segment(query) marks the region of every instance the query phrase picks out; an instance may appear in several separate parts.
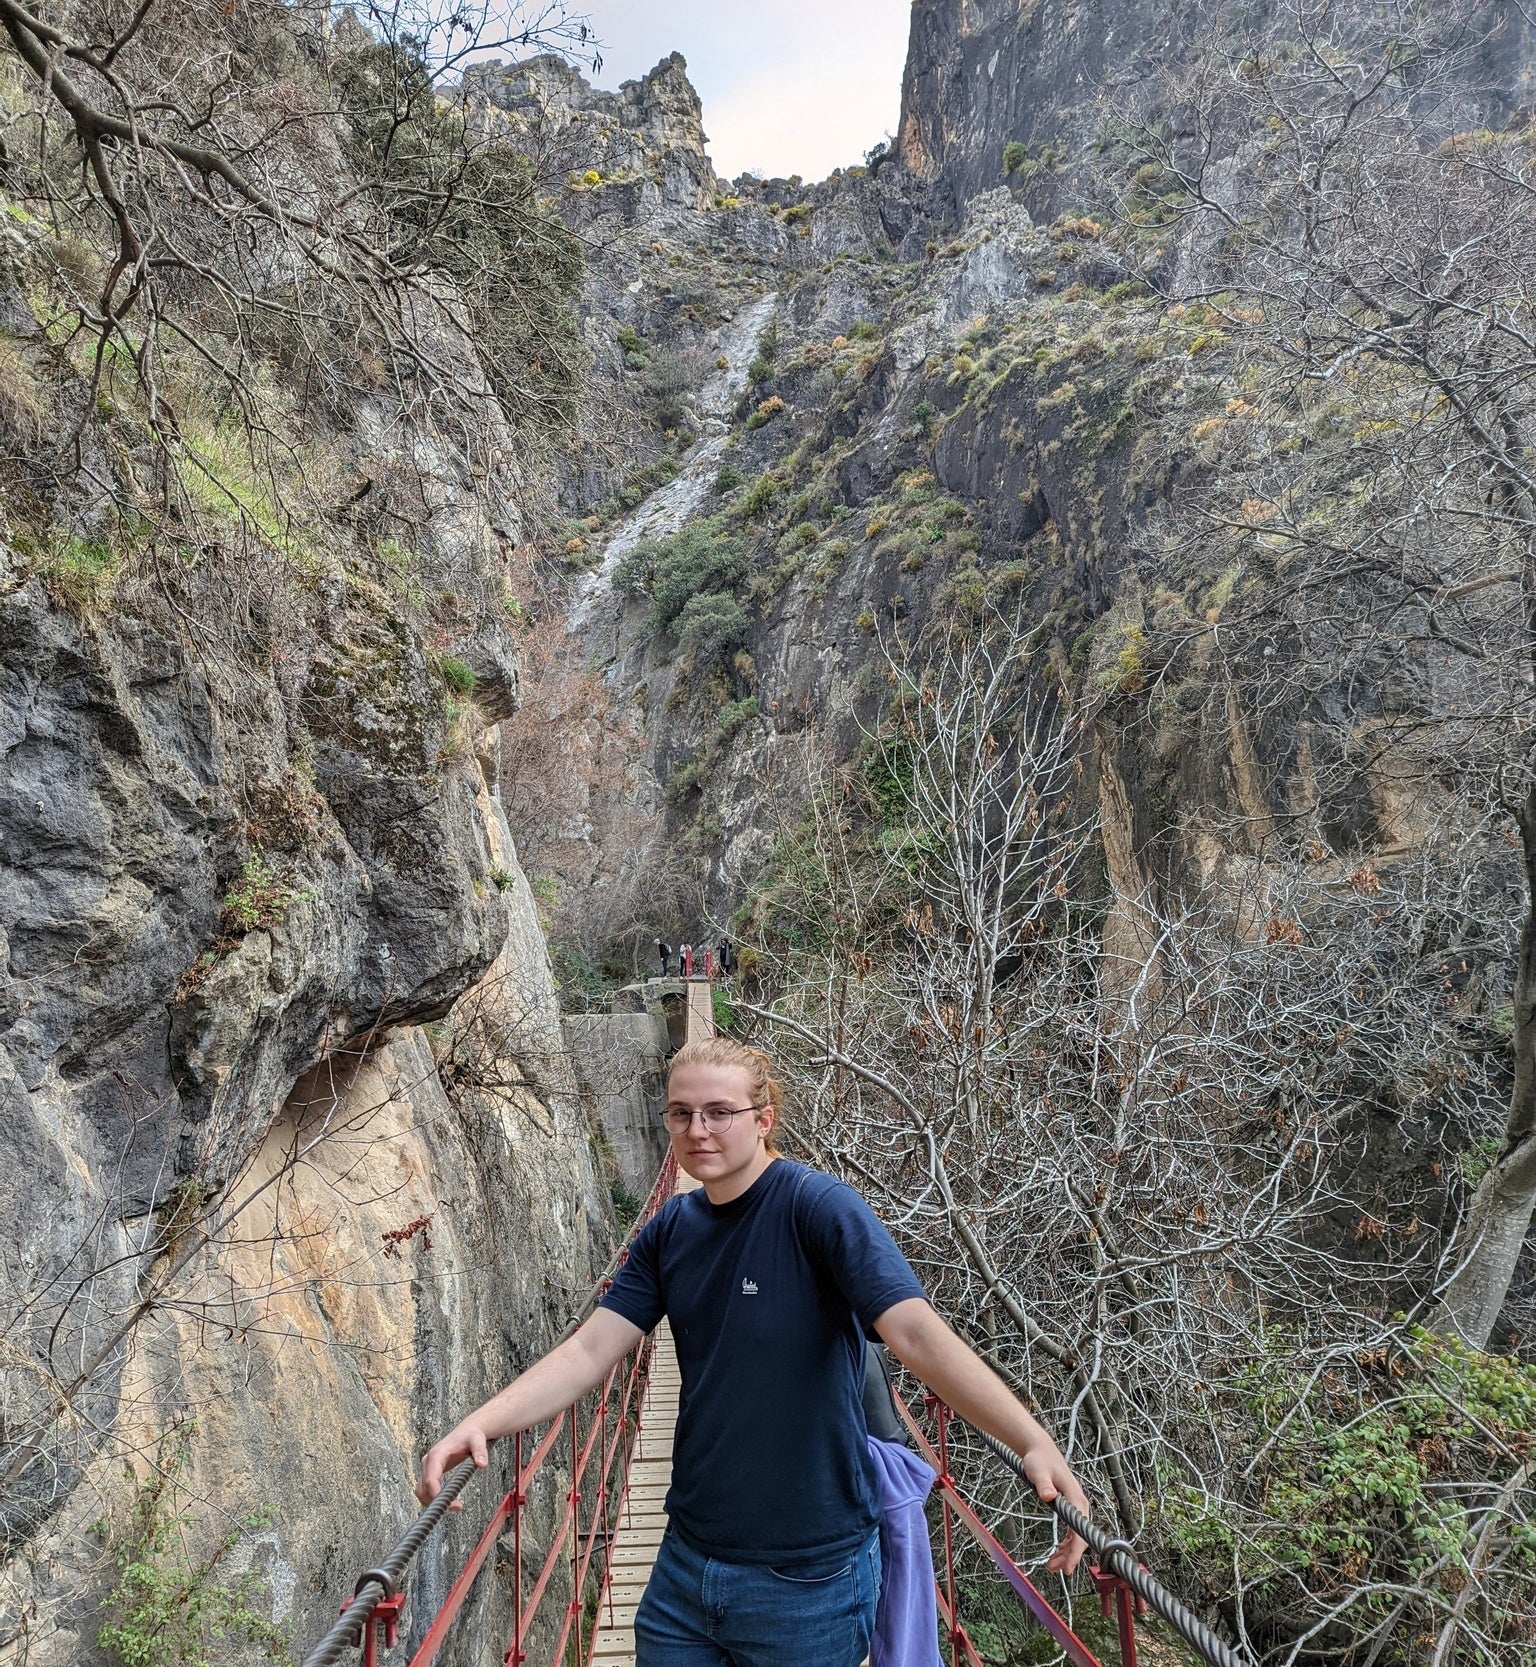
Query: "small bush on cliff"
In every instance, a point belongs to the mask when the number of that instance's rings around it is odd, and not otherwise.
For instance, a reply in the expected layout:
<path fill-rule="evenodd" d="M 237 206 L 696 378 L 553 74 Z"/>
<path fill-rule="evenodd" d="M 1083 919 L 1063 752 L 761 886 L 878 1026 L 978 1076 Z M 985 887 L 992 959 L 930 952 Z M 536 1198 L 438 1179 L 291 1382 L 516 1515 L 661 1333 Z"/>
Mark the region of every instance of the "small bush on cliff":
<path fill-rule="evenodd" d="M 96 1642 L 125 1667 L 210 1667 L 214 1661 L 228 1659 L 224 1641 L 243 1640 L 261 1647 L 273 1662 L 289 1663 L 286 1635 L 255 1607 L 262 1581 L 253 1571 L 225 1574 L 222 1566 L 246 1532 L 258 1530 L 270 1519 L 267 1511 L 249 1514 L 200 1555 L 188 1550 L 186 1503 L 180 1484 L 195 1424 L 175 1428 L 161 1440 L 152 1473 L 135 1491 L 129 1528 L 113 1553 L 119 1577 L 104 1607 L 113 1618 L 101 1627 Z"/>
<path fill-rule="evenodd" d="M 756 696 L 749 696 L 742 699 L 729 702 L 721 708 L 714 739 L 717 744 L 726 744 L 759 715 L 759 703 Z"/>
<path fill-rule="evenodd" d="M 725 592 L 744 576 L 747 566 L 746 552 L 735 539 L 719 535 L 709 524 L 688 529 L 659 550 L 650 589 L 653 603 L 653 619 L 658 628 L 669 628 L 691 603 L 709 594 Z"/>
<path fill-rule="evenodd" d="M 697 657 L 708 657 L 745 635 L 746 616 L 734 596 L 734 588 L 747 572 L 747 553 L 738 540 L 723 533 L 716 521 L 706 521 L 666 540 L 643 540 L 621 558 L 616 569 L 616 584 L 630 592 L 648 592 L 652 601 L 651 623 L 656 630 L 677 629 L 684 646 Z"/>
<path fill-rule="evenodd" d="M 778 396 L 771 396 L 760 403 L 748 419 L 746 425 L 749 430 L 756 430 L 764 426 L 776 415 L 785 409 L 785 401 Z"/>
<path fill-rule="evenodd" d="M 737 645 L 745 639 L 749 623 L 747 614 L 741 603 L 730 593 L 713 592 L 692 597 L 683 608 L 676 622 L 679 642 L 698 662 L 712 660 L 724 649 Z"/>
<path fill-rule="evenodd" d="M 779 495 L 783 482 L 774 471 L 766 471 L 752 482 L 742 500 L 741 509 L 746 516 L 754 517 L 764 512 Z"/>
<path fill-rule="evenodd" d="M 271 928 L 301 895 L 282 879 L 277 869 L 263 853 L 257 852 L 246 859 L 235 882 L 225 894 L 220 924 L 227 938 L 236 939 L 254 930 Z"/>
<path fill-rule="evenodd" d="M 449 688 L 460 694 L 467 695 L 473 692 L 476 682 L 476 673 L 466 662 L 450 655 L 443 655 L 438 662 L 438 672 Z"/>
<path fill-rule="evenodd" d="M 757 354 L 748 368 L 748 381 L 751 386 L 755 387 L 769 380 L 773 373 L 773 368 L 777 353 L 777 340 L 776 331 L 771 328 L 760 337 Z"/>
<path fill-rule="evenodd" d="M 1028 146 L 1020 141 L 1010 141 L 1004 145 L 1002 153 L 1002 163 L 1005 175 L 1013 175 L 1028 158 Z"/>

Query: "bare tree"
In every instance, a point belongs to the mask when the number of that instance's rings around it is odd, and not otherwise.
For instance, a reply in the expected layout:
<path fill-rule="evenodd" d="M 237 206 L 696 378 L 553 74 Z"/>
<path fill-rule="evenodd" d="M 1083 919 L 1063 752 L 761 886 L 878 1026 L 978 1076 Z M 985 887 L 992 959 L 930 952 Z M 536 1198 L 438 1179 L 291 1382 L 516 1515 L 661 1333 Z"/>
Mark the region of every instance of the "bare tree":
<path fill-rule="evenodd" d="M 1439 1325 L 1481 1346 L 1493 1332 L 1530 1225 L 1536 1186 L 1536 804 L 1530 693 L 1536 661 L 1536 336 L 1531 331 L 1536 231 L 1528 130 L 1495 131 L 1529 28 L 1518 7 L 1464 2 L 1433 9 L 1286 0 L 1262 28 L 1232 8 L 1213 13 L 1189 77 L 1158 92 L 1177 115 L 1136 124 L 1136 184 L 1122 203 L 1122 233 L 1155 272 L 1193 274 L 1226 357 L 1229 400 L 1209 422 L 1212 465 L 1158 530 L 1155 558 L 1184 576 L 1228 574 L 1216 621 L 1196 619 L 1167 632 L 1160 650 L 1169 680 L 1217 650 L 1284 765 L 1307 774 L 1304 813 L 1287 820 L 1286 837 L 1299 849 L 1331 826 L 1345 842 L 1373 823 L 1367 842 L 1389 857 L 1469 802 L 1488 805 L 1491 837 L 1516 829 L 1525 861 L 1525 915 L 1510 994 L 1512 1067 L 1500 1150 L 1482 1177 L 1447 1273 Z"/>
<path fill-rule="evenodd" d="M 1465 1049 L 1481 996 L 1445 974 L 1445 923 L 1479 920 L 1486 952 L 1500 946 L 1483 827 L 1447 823 L 1412 858 L 1389 870 L 1320 855 L 1235 864 L 1219 884 L 1174 902 L 1149 890 L 1131 899 L 1142 940 L 1136 966 L 1107 946 L 1084 712 L 1062 691 L 1037 683 L 1017 622 L 998 617 L 889 662 L 894 701 L 859 773 L 822 772 L 805 817 L 784 841 L 756 907 L 762 997 L 744 1007 L 787 1062 L 797 1096 L 789 1127 L 809 1155 L 855 1182 L 894 1229 L 942 1308 L 1063 1437 L 1098 1485 L 1118 1524 L 1221 1605 L 1246 1640 L 1278 1661 L 1342 1658 L 1379 1644 L 1379 1660 L 1408 1660 L 1421 1627 L 1508 1662 L 1533 1618 L 1521 1595 L 1524 1526 L 1534 1502 L 1517 1439 L 1455 1471 L 1467 1505 L 1445 1554 L 1480 1596 L 1455 1606 L 1413 1552 L 1413 1506 L 1355 1563 L 1322 1547 L 1348 1511 L 1287 1468 L 1314 1462 L 1286 1431 L 1306 1407 L 1306 1441 L 1324 1443 L 1340 1394 L 1389 1419 L 1369 1374 L 1387 1361 L 1424 1395 L 1422 1315 L 1442 1267 L 1445 1190 L 1427 1169 L 1376 1174 L 1379 1105 L 1436 1139 L 1445 1118 L 1475 1119 L 1498 1065 Z M 966 1455 L 974 1485 L 1037 1547 L 1039 1517 L 977 1452 Z M 1293 1508 L 1321 1525 L 1314 1536 L 1273 1522 L 1293 1484 Z M 1391 1585 L 1396 1613 L 1379 1625 L 1382 1588 Z"/>

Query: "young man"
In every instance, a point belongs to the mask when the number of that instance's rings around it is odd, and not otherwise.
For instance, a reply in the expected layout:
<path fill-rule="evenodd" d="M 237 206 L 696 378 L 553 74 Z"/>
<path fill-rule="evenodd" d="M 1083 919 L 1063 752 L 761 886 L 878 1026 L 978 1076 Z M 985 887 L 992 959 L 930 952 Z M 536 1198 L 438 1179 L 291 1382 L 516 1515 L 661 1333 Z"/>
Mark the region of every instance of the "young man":
<path fill-rule="evenodd" d="M 778 1157 L 773 1138 L 783 1099 L 767 1056 L 724 1037 L 683 1047 L 672 1064 L 665 1118 L 680 1168 L 702 1186 L 668 1203 L 639 1235 L 610 1290 L 580 1329 L 438 1442 L 424 1457 L 416 1495 L 425 1503 L 438 1492 L 444 1472 L 467 1455 L 483 1467 L 491 1442 L 551 1418 L 594 1386 L 665 1315 L 670 1318 L 682 1380 L 666 1534 L 635 1622 L 637 1667 L 858 1667 L 867 1654 L 879 1591 L 879 1482 L 867 1444 L 861 1395 L 865 1333 L 877 1334 L 901 1362 L 963 1417 L 1013 1448 L 1043 1501 L 1062 1495 L 1087 1513 L 1088 1500 L 1053 1442 L 986 1365 L 939 1318 L 891 1237 L 852 1187 Z M 1086 1547 L 1069 1534 L 1049 1559 L 1051 1569 L 1070 1574 Z"/>

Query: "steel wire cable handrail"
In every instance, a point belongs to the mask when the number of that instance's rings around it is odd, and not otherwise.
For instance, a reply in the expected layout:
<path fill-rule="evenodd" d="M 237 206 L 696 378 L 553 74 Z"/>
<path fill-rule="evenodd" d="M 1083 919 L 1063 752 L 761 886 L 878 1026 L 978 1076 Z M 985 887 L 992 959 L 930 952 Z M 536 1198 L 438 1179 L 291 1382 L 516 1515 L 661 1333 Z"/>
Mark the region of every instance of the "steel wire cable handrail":
<path fill-rule="evenodd" d="M 344 1652 L 360 1643 L 363 1628 L 371 1622 L 379 1601 L 395 1596 L 405 1572 L 426 1539 L 476 1472 L 473 1460 L 467 1457 L 446 1474 L 441 1490 L 421 1512 L 382 1564 L 360 1576 L 349 1604 L 324 1637 L 304 1659 L 303 1667 L 333 1667 Z M 377 1587 L 377 1594 L 365 1600 L 362 1595 L 366 1587 Z"/>
<path fill-rule="evenodd" d="M 1127 1542 L 1114 1537 L 1085 1517 L 1074 1505 L 1059 1496 L 1046 1503 L 1060 1521 L 1090 1546 L 1099 1559 L 1099 1566 L 1120 1579 L 1164 1619 L 1195 1649 L 1218 1667 L 1252 1667 L 1251 1657 L 1234 1649 L 1154 1579 L 1140 1563 Z M 1035 1491 L 1019 1459 L 1004 1444 L 974 1426 L 967 1424 L 980 1441 Z"/>

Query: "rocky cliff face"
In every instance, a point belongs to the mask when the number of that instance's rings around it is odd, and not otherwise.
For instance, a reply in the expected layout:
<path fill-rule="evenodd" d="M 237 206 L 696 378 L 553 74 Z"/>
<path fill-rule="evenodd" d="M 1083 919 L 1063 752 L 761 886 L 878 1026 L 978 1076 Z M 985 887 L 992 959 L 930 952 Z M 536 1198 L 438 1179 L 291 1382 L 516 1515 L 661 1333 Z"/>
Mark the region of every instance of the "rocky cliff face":
<path fill-rule="evenodd" d="M 127 1524 L 119 1453 L 153 1453 L 174 1428 L 187 1445 L 178 1509 L 266 1519 L 238 1533 L 230 1556 L 262 1575 L 273 1621 L 302 1639 L 321 1631 L 336 1592 L 398 1534 L 413 1509 L 406 1485 L 420 1448 L 557 1334 L 604 1253 L 609 1229 L 533 903 L 472 743 L 449 744 L 443 701 L 415 639 L 379 591 L 339 587 L 314 638 L 287 637 L 284 676 L 228 678 L 229 665 L 195 656 L 164 620 L 83 623 L 13 570 L 2 595 L 6 777 L 0 793 L 6 942 L 3 1117 L 8 1347 L 30 1370 L 6 1376 L 6 1434 L 34 1439 L 39 1452 L 5 1490 L 9 1555 L 0 1647 L 29 1662 L 89 1662 L 114 1538 Z M 295 768 L 291 725 L 313 739 Z"/>
<path fill-rule="evenodd" d="M 545 55 L 510 66 L 495 63 L 473 67 L 464 78 L 465 97 L 485 111 L 504 114 L 529 147 L 549 158 L 597 174 L 606 184 L 633 186 L 640 209 L 651 214 L 664 206 L 702 209 L 711 206 L 719 185 L 707 154 L 700 101 L 686 74 L 686 60 L 674 52 L 640 80 L 625 82 L 616 94 L 593 89 L 573 66 L 557 56 Z"/>
<path fill-rule="evenodd" d="M 913 11 L 896 145 L 903 164 L 932 187 L 934 209 L 958 222 L 975 196 L 1007 182 L 1036 214 L 1049 218 L 1064 207 L 1084 203 L 1099 160 L 1126 119 L 1165 121 L 1175 142 L 1200 147 L 1189 108 L 1179 98 L 1177 82 L 1196 34 L 1248 39 L 1274 7 L 1173 7 L 1154 0 L 917 0 Z M 1477 80 L 1499 89 L 1490 99 L 1468 99 L 1443 125 L 1462 128 L 1502 125 L 1528 98 L 1536 56 L 1520 10 L 1500 0 L 1482 7 L 1476 63 L 1468 66 L 1468 86 Z M 1017 156 L 1005 160 L 1005 147 L 1017 147 Z"/>
<path fill-rule="evenodd" d="M 612 1213 L 599 1145 L 572 1073 L 538 916 L 494 790 L 497 726 L 516 706 L 520 657 L 515 578 L 537 471 L 534 442 L 499 403 L 446 279 L 416 289 L 366 356 L 324 332 L 263 343 L 233 411 L 170 354 L 161 362 L 181 424 L 174 461 L 154 447 L 131 377 L 104 391 L 49 328 L 58 246 L 8 178 L 0 288 L 4 535 L 0 556 L 0 1115 L 0 1450 L 0 1659 L 35 1664 L 136 1659 L 156 1591 L 252 1612 L 217 1645 L 221 1661 L 309 1643 L 416 1511 L 409 1484 L 422 1448 L 563 1330 L 611 1245 Z M 456 1660 L 500 1660 L 504 1618 L 491 1580 Z M 266 35 L 294 98 L 314 92 L 318 44 Z M 428 1560 L 412 1624 L 424 1625 L 449 1563 Z M 333 116 L 314 167 L 341 172 L 348 135 Z M 467 401 L 448 423 L 422 365 Z M 314 399 L 300 364 L 344 370 Z M 252 437 L 279 428 L 288 469 Z M 219 323 L 188 310 L 180 323 L 215 339 Z"/>
<path fill-rule="evenodd" d="M 739 903 L 774 842 L 764 800 L 794 806 L 805 737 L 835 757 L 850 757 L 885 700 L 880 639 L 988 602 L 1021 612 L 1034 647 L 1064 674 L 1111 687 L 1115 655 L 1159 619 L 1210 607 L 1205 588 L 1139 559 L 1149 521 L 1209 465 L 1200 424 L 1242 393 L 1199 304 L 1177 304 L 1178 285 L 1197 292 L 1207 279 L 1196 250 L 1163 261 L 1158 297 L 1137 280 L 1105 213 L 1087 213 L 1090 161 L 1119 100 L 1151 98 L 1155 72 L 1179 68 L 1189 20 L 1153 5 L 935 3 L 914 7 L 898 150 L 817 183 L 742 179 L 708 205 L 647 215 L 600 184 L 572 194 L 566 212 L 600 228 L 585 298 L 598 389 L 643 413 L 658 363 L 678 370 L 671 432 L 630 424 L 616 462 L 570 482 L 567 559 L 579 569 L 574 617 L 645 742 L 652 803 L 695 866 L 704 909 L 719 920 Z M 1132 849 L 1194 877 L 1220 864 L 1209 827 L 1253 828 L 1318 791 L 1281 736 L 1252 735 L 1224 692 L 1193 681 L 1180 694 L 1190 708 L 1117 766 L 1128 791 L 1109 796 Z M 1532 56 L 1532 32 L 1494 6 L 1480 66 L 1502 91 L 1446 114 L 1470 120 L 1516 107 Z M 661 602 L 649 545 L 692 529 L 695 545 L 667 559 L 717 602 L 713 634 L 692 630 L 684 593 Z M 1342 838 L 1363 816 L 1396 816 L 1386 778 L 1352 788 L 1336 811 Z M 1106 748 L 1122 746 L 1110 699 L 1100 734 Z M 671 925 L 685 936 L 701 926 L 691 900 Z M 1005 172 L 1004 144 L 1024 152 Z"/>

